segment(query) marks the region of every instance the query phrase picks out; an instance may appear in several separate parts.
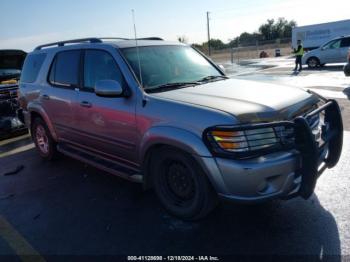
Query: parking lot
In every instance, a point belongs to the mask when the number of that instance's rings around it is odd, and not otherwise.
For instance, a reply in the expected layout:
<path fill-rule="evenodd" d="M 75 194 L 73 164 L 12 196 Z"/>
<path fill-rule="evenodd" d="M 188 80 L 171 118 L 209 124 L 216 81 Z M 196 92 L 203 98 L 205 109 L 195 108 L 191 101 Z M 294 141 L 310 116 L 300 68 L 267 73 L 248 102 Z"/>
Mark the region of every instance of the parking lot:
<path fill-rule="evenodd" d="M 280 255 L 283 262 L 291 254 L 296 259 L 306 257 L 315 261 L 341 261 L 350 260 L 350 123 L 350 78 L 345 78 L 340 66 L 328 66 L 319 71 L 306 69 L 299 74 L 292 73 L 293 60 L 282 58 L 247 62 L 240 65 L 225 64 L 228 75 L 243 79 L 262 81 L 311 89 L 326 97 L 336 99 L 342 108 L 345 129 L 343 154 L 339 164 L 333 170 L 327 170 L 319 180 L 315 194 L 307 201 L 300 198 L 251 206 L 223 203 L 206 219 L 198 222 L 184 222 L 168 215 L 163 209 L 152 191 L 143 191 L 140 185 L 128 182 L 76 161 L 63 156 L 54 162 L 43 162 L 37 153 L 28 135 L 1 141 L 0 148 L 0 255 L 9 256 L 15 260 L 28 259 L 27 255 L 36 255 L 36 259 L 49 260 L 64 256 L 68 260 L 83 256 L 95 258 L 120 256 L 153 255 L 209 255 L 223 259 L 229 259 L 228 255 L 237 254 L 245 256 Z"/>

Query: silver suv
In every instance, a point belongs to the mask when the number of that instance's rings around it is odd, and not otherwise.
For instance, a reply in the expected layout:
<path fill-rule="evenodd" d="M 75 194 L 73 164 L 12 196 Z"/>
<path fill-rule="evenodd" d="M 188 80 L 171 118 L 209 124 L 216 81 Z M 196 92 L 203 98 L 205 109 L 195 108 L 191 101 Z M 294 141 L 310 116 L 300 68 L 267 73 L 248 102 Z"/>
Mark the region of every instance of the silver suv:
<path fill-rule="evenodd" d="M 301 195 L 305 200 L 313 193 L 317 178 L 325 169 L 335 166 L 341 154 L 343 129 L 339 107 L 335 101 L 322 98 L 316 94 L 298 89 L 228 78 L 221 69 L 208 58 L 190 46 L 154 38 L 133 40 L 89 38 L 49 44 L 38 47 L 26 57 L 20 84 L 20 102 L 29 128 L 39 153 L 45 159 L 51 160 L 59 152 L 121 177 L 143 184 L 144 188 L 154 188 L 162 204 L 170 213 L 183 219 L 198 219 L 204 217 L 215 207 L 219 199 L 250 203 L 280 198 L 286 199 Z"/>

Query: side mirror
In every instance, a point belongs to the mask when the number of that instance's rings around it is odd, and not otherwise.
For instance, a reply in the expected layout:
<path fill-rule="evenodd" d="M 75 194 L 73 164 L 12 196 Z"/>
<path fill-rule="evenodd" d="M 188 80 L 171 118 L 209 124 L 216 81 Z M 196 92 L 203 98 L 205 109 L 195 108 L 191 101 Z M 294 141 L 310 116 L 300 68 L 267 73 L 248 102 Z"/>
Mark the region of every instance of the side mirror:
<path fill-rule="evenodd" d="M 118 81 L 112 80 L 100 80 L 96 82 L 94 90 L 96 95 L 98 96 L 105 97 L 119 97 L 123 95 L 123 89 L 121 85 Z"/>

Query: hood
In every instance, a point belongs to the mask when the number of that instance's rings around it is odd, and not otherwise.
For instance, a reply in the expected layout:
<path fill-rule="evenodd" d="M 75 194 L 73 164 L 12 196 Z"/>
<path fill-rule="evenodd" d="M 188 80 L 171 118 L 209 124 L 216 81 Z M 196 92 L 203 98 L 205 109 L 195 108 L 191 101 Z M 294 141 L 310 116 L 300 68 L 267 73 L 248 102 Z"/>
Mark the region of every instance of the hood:
<path fill-rule="evenodd" d="M 0 81 L 3 81 L 18 77 L 19 77 L 19 73 L 18 70 L 21 70 L 23 66 L 24 60 L 26 56 L 26 52 L 25 52 L 21 50 L 0 50 Z"/>
<path fill-rule="evenodd" d="M 306 56 L 317 54 L 321 49 L 321 47 L 317 47 L 319 48 L 313 49 L 305 53 L 305 55 L 308 55 Z"/>
<path fill-rule="evenodd" d="M 308 93 L 302 89 L 252 81 L 233 79 L 228 80 L 213 82 L 201 85 L 164 92 L 154 93 L 152 95 L 159 97 L 207 107 L 227 112 L 237 118 L 242 123 L 276 121 L 285 120 L 289 120 L 298 115 L 305 113 L 312 106 L 319 101 L 317 97 Z"/>

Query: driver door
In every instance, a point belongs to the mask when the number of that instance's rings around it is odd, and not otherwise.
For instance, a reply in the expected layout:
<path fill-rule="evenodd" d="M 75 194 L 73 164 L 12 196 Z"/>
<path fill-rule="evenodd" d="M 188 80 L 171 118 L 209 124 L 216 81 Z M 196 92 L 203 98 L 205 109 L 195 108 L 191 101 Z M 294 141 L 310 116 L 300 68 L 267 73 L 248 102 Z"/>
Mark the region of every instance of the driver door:
<path fill-rule="evenodd" d="M 340 48 L 341 44 L 341 39 L 336 40 L 332 41 L 325 46 L 322 50 L 322 55 L 321 59 L 322 63 L 338 63 L 341 58 L 341 52 Z"/>
<path fill-rule="evenodd" d="M 82 87 L 79 92 L 78 99 L 79 105 L 76 111 L 76 122 L 80 132 L 80 145 L 98 154 L 106 156 L 115 160 L 130 163 L 134 163 L 136 156 L 135 152 L 137 135 L 136 134 L 136 121 L 135 114 L 136 100 L 135 96 L 127 97 L 105 97 L 97 96 L 94 91 L 95 84 L 100 80 L 114 80 L 119 82 L 124 90 L 128 88 L 123 76 L 113 56 L 109 52 L 102 50 L 88 49 L 84 51 L 83 74 Z"/>

